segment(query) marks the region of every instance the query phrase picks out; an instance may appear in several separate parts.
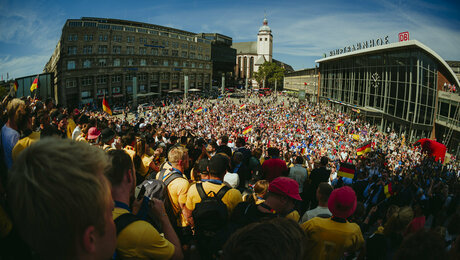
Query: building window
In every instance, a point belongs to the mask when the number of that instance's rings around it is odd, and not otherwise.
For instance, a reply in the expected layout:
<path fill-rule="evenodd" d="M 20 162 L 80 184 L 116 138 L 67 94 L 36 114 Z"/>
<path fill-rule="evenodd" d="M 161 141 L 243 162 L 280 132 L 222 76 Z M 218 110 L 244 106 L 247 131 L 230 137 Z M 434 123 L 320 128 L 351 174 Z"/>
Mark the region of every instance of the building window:
<path fill-rule="evenodd" d="M 106 59 L 99 59 L 99 66 L 102 67 L 106 67 L 107 63 L 106 65 Z"/>
<path fill-rule="evenodd" d="M 101 54 L 107 54 L 107 45 L 99 45 L 98 48 L 98 53 Z"/>
<path fill-rule="evenodd" d="M 127 49 L 127 54 L 134 54 L 134 47 L 130 46 L 128 46 Z"/>
<path fill-rule="evenodd" d="M 143 73 L 141 74 L 139 74 L 138 77 L 139 81 L 145 81 L 147 78 L 147 74 Z"/>
<path fill-rule="evenodd" d="M 141 59 L 140 62 L 140 66 L 146 66 L 146 59 Z"/>
<path fill-rule="evenodd" d="M 93 35 L 84 35 L 84 41 L 93 41 Z"/>
<path fill-rule="evenodd" d="M 112 53 L 115 54 L 120 54 L 121 52 L 121 46 L 113 46 L 113 50 Z"/>
<path fill-rule="evenodd" d="M 186 58 L 187 58 L 187 51 L 182 51 L 181 53 L 181 57 Z"/>
<path fill-rule="evenodd" d="M 181 46 L 182 49 L 188 49 L 188 47 L 187 43 L 182 43 Z"/>
<path fill-rule="evenodd" d="M 157 59 L 153 59 L 152 61 L 152 65 L 157 66 L 159 65 L 159 60 Z"/>
<path fill-rule="evenodd" d="M 198 59 L 200 60 L 204 59 L 203 58 L 202 54 L 198 54 Z"/>
<path fill-rule="evenodd" d="M 173 63 L 174 68 L 175 67 L 178 67 L 179 65 L 179 63 L 176 59 Z"/>
<path fill-rule="evenodd" d="M 73 55 L 77 54 L 77 47 L 75 46 L 69 46 L 68 49 L 68 55 Z"/>
<path fill-rule="evenodd" d="M 113 83 L 117 83 L 121 82 L 121 75 L 112 75 L 112 77 L 111 82 Z"/>
<path fill-rule="evenodd" d="M 144 55 L 146 55 L 147 54 L 146 49 L 147 48 L 141 47 L 139 49 L 139 54 Z"/>
<path fill-rule="evenodd" d="M 173 57 L 178 57 L 179 55 L 178 54 L 178 50 L 172 50 L 171 55 Z"/>
<path fill-rule="evenodd" d="M 173 73 L 172 75 L 172 79 L 177 80 L 179 78 L 179 74 L 177 73 Z"/>
<path fill-rule="evenodd" d="M 176 49 L 179 48 L 179 43 L 177 42 L 172 42 L 171 46 L 173 46 L 171 47 Z"/>
<path fill-rule="evenodd" d="M 108 91 L 107 89 L 97 89 L 97 96 L 100 97 L 104 97 L 102 96 L 107 95 Z"/>
<path fill-rule="evenodd" d="M 156 39 L 152 39 L 151 42 L 153 45 L 159 45 L 159 41 Z"/>
<path fill-rule="evenodd" d="M 118 35 L 114 35 L 113 37 L 113 41 L 118 42 L 122 42 L 122 36 Z"/>
<path fill-rule="evenodd" d="M 169 61 L 167 60 L 163 60 L 163 66 L 169 66 Z"/>
<path fill-rule="evenodd" d="M 198 67 L 202 69 L 203 67 L 203 63 L 199 63 L 198 66 Z"/>
<path fill-rule="evenodd" d="M 162 52 L 162 56 L 168 56 L 169 54 L 169 50 L 165 49 L 163 49 Z"/>
<path fill-rule="evenodd" d="M 206 69 L 210 69 L 210 64 L 206 64 Z"/>
<path fill-rule="evenodd" d="M 192 62 L 191 64 L 191 68 L 195 68 L 195 62 Z"/>
<path fill-rule="evenodd" d="M 67 64 L 67 69 L 70 70 L 74 70 L 75 68 L 75 61 L 68 61 Z"/>
<path fill-rule="evenodd" d="M 120 65 L 120 59 L 114 59 L 113 62 L 113 66 L 115 67 L 119 67 Z"/>
<path fill-rule="evenodd" d="M 69 79 L 67 80 L 66 81 L 66 88 L 71 88 L 76 87 L 76 83 L 74 79 Z"/>
<path fill-rule="evenodd" d="M 91 97 L 91 91 L 82 91 L 81 94 L 81 96 L 83 99 Z"/>
<path fill-rule="evenodd" d="M 151 55 L 159 56 L 158 55 L 158 49 L 154 48 L 152 48 L 151 51 Z"/>
<path fill-rule="evenodd" d="M 107 42 L 108 36 L 106 35 L 99 35 L 99 41 L 102 42 Z"/>
<path fill-rule="evenodd" d="M 77 41 L 78 39 L 78 38 L 77 34 L 71 34 L 69 35 L 68 36 L 68 41 Z"/>
<path fill-rule="evenodd" d="M 187 62 L 185 61 L 183 61 L 183 67 L 187 67 Z"/>
<path fill-rule="evenodd" d="M 134 64 L 134 63 L 133 59 L 128 59 L 127 62 L 128 67 L 129 66 L 133 66 Z"/>
<path fill-rule="evenodd" d="M 82 82 L 82 86 L 85 86 L 92 85 L 92 77 L 83 77 L 81 81 Z"/>
<path fill-rule="evenodd" d="M 169 79 L 169 73 L 167 73 L 163 72 L 162 74 L 161 72 L 161 78 L 162 80 L 166 80 Z"/>
<path fill-rule="evenodd" d="M 96 79 L 97 84 L 106 84 L 107 80 L 107 76 L 103 75 L 104 76 L 97 76 Z"/>
<path fill-rule="evenodd" d="M 127 42 L 129 43 L 133 43 L 135 41 L 135 37 L 133 36 L 127 36 Z"/>
<path fill-rule="evenodd" d="M 91 45 L 87 45 L 83 47 L 83 54 L 92 54 L 92 47 Z"/>
<path fill-rule="evenodd" d="M 125 76 L 125 80 L 128 81 L 132 81 L 133 77 L 133 75 L 131 74 L 126 74 Z"/>
<path fill-rule="evenodd" d="M 190 53 L 190 59 L 195 59 L 195 53 Z"/>
<path fill-rule="evenodd" d="M 142 43 L 146 44 L 147 42 L 147 38 L 141 38 L 143 37 L 139 38 L 140 43 L 142 44 Z"/>
<path fill-rule="evenodd" d="M 169 45 L 169 41 L 167 40 L 162 40 L 162 44 L 164 47 L 168 47 Z"/>
<path fill-rule="evenodd" d="M 89 60 L 85 60 L 83 63 L 83 68 L 90 68 L 91 66 L 91 61 Z"/>
<path fill-rule="evenodd" d="M 195 50 L 196 48 L 196 46 L 194 45 L 190 45 L 190 50 Z"/>
<path fill-rule="evenodd" d="M 121 92 L 121 88 L 119 87 L 113 87 L 112 90 L 112 94 L 119 94 Z"/>

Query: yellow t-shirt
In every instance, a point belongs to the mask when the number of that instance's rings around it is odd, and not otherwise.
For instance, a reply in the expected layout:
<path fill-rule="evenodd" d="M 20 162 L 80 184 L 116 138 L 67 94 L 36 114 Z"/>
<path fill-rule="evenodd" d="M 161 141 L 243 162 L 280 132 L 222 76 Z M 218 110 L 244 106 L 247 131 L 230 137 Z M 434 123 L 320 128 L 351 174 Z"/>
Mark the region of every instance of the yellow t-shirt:
<path fill-rule="evenodd" d="M 149 169 L 149 167 L 145 167 L 144 163 L 143 162 L 139 165 L 139 169 L 135 169 L 138 171 L 139 175 L 144 176 L 146 175 Z M 133 161 L 136 154 L 136 152 L 132 146 L 127 146 L 122 150 L 126 151 Z M 142 161 L 142 158 L 141 159 Z"/>
<path fill-rule="evenodd" d="M 242 196 L 240 192 L 236 189 L 232 188 L 226 192 L 221 201 L 226 205 L 230 215 L 233 210 L 238 203 L 242 202 Z M 201 202 L 201 198 L 198 193 L 196 186 L 196 183 L 190 186 L 187 196 L 187 200 L 186 205 L 187 209 L 194 211 L 195 205 Z M 202 182 L 203 189 L 208 196 L 212 196 L 213 192 L 217 194 L 220 189 L 226 185 L 222 184 L 217 184 L 205 181 L 207 182 Z"/>
<path fill-rule="evenodd" d="M 15 161 L 17 157 L 21 152 L 32 144 L 40 139 L 40 132 L 33 132 L 29 135 L 19 140 L 14 147 L 12 151 L 12 157 L 13 161 Z"/>
<path fill-rule="evenodd" d="M 169 259 L 173 256 L 175 249 L 174 245 L 166 239 L 149 223 L 145 221 L 135 221 L 127 226 L 118 234 L 116 247 L 120 256 L 124 259 Z M 121 208 L 114 208 L 113 213 L 113 218 L 114 220 L 121 215 L 129 212 L 128 210 Z"/>
<path fill-rule="evenodd" d="M 306 235 L 306 251 L 309 259 L 340 259 L 345 252 L 353 252 L 358 250 L 364 245 L 364 240 L 360 228 L 357 224 L 348 222 L 344 223 L 341 223 L 334 221 L 330 218 L 325 218 L 315 217 L 301 225 L 301 227 L 304 231 Z"/>
<path fill-rule="evenodd" d="M 300 216 L 300 215 L 297 210 L 295 210 L 289 213 L 289 214 L 285 216 L 286 218 L 294 220 L 295 222 L 299 222 Z"/>
<path fill-rule="evenodd" d="M 67 137 L 70 139 L 72 139 L 72 134 L 74 130 L 76 127 L 76 125 L 73 119 L 69 118 L 67 121 Z"/>
<path fill-rule="evenodd" d="M 142 162 L 144 166 L 144 167 L 147 171 L 143 176 L 149 172 L 150 172 L 150 164 L 153 160 L 153 156 L 148 156 L 147 154 L 143 154 L 141 157 Z"/>
<path fill-rule="evenodd" d="M 186 227 L 188 224 L 186 219 L 183 214 L 179 204 L 185 204 L 187 200 L 187 194 L 189 187 L 189 183 L 184 174 L 182 178 L 177 178 L 172 181 L 167 187 L 170 200 L 175 214 L 177 215 L 181 214 L 177 224 L 182 227 Z M 173 172 L 168 172 L 164 176 L 163 180 L 165 180 L 169 174 Z M 157 177 L 159 180 L 159 173 Z"/>

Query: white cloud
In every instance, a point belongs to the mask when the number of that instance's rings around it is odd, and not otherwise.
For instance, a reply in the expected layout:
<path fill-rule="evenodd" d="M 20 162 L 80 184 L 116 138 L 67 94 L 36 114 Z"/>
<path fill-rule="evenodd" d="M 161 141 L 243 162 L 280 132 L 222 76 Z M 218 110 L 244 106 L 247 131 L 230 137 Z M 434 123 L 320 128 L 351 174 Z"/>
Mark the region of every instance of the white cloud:
<path fill-rule="evenodd" d="M 7 71 L 10 77 L 11 78 L 15 78 L 42 73 L 44 66 L 51 56 L 48 55 L 30 55 L 26 56 L 12 58 L 9 56 L 0 59 L 0 70 L 4 75 L 5 79 Z"/>

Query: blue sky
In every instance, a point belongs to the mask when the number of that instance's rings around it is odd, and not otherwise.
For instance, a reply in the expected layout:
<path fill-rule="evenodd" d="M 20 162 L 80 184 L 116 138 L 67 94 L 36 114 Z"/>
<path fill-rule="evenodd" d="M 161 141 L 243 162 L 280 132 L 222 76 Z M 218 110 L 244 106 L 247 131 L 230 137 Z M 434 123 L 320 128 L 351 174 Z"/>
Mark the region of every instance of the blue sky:
<path fill-rule="evenodd" d="M 93 0 L 67 1 L 68 0 L 28 1 L 17 0 L 13 1 L 0 0 L 0 73 L 5 78 L 8 71 L 10 78 L 40 73 L 49 59 L 57 43 L 66 19 L 85 16 L 114 18 L 138 21 L 173 27 L 197 33 L 204 32 L 215 32 L 231 36 L 235 42 L 256 41 L 256 35 L 266 12 L 274 38 L 274 58 L 289 64 L 296 69 L 315 67 L 314 60 L 322 57 L 323 53 L 358 42 L 388 35 L 391 42 L 397 42 L 398 32 L 410 31 L 410 38 L 418 40 L 435 51 L 446 60 L 460 60 L 460 0 L 442 1 L 437 2 L 417 0 L 405 1 L 379 0 L 357 1 L 274 1 L 270 0 L 260 1 L 243 0 L 223 1 L 219 0 L 209 1 L 174 0 L 166 1 L 149 0 L 127 1 L 110 0 L 102 1 Z"/>

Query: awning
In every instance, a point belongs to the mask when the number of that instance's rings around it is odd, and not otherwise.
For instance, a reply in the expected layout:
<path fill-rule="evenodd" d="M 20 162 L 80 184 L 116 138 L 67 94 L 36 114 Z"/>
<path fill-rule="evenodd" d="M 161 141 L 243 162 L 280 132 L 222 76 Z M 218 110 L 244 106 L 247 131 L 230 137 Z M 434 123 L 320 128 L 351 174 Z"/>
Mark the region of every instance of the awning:
<path fill-rule="evenodd" d="M 182 93 L 184 92 L 178 89 L 175 89 L 173 90 L 168 91 L 168 93 L 173 93 L 171 94 L 176 93 Z"/>
<path fill-rule="evenodd" d="M 202 90 L 201 89 L 193 88 L 188 90 L 190 92 L 201 92 Z"/>
<path fill-rule="evenodd" d="M 159 95 L 159 93 L 150 92 L 150 93 L 141 94 L 137 94 L 137 97 L 144 97 L 156 95 Z"/>

